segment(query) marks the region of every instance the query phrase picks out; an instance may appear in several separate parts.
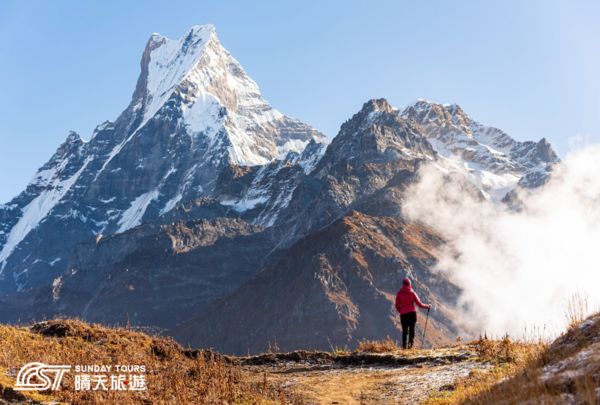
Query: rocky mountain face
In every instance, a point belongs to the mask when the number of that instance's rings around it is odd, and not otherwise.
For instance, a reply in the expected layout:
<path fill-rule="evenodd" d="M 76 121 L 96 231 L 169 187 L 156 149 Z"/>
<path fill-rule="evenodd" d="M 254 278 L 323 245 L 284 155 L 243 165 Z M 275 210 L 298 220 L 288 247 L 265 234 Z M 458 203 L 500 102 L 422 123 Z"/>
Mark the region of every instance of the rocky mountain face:
<path fill-rule="evenodd" d="M 353 347 L 362 339 L 378 339 L 388 336 L 397 336 L 401 325 L 393 303 L 401 280 L 408 272 L 414 279 L 422 300 L 436 304 L 435 316 L 430 319 L 428 342 L 439 344 L 446 343 L 459 332 L 453 322 L 455 315 L 453 308 L 460 291 L 448 280 L 428 269 L 436 260 L 436 249 L 442 242 L 434 232 L 419 225 L 407 223 L 396 217 L 375 217 L 352 211 L 329 225 L 298 240 L 279 259 L 233 293 L 217 300 L 199 314 L 171 331 L 178 340 L 194 346 L 209 346 L 229 353 L 265 352 L 269 347 L 277 347 L 285 351 L 295 348 L 309 348 L 326 350 L 339 346 Z"/>
<path fill-rule="evenodd" d="M 283 115 L 273 108 L 261 97 L 257 85 L 247 75 L 239 64 L 221 45 L 212 26 L 195 26 L 179 40 L 171 40 L 156 34 L 152 35 L 143 54 L 139 79 L 130 104 L 115 122 L 106 122 L 98 127 L 87 143 L 72 132 L 47 164 L 42 167 L 24 192 L 0 209 L 0 292 L 12 292 L 45 285 L 66 270 L 69 256 L 76 244 L 102 234 L 122 233 L 145 222 L 159 219 L 180 203 L 207 196 L 219 196 L 227 193 L 227 172 L 246 170 L 255 178 L 259 167 L 287 156 L 300 167 L 316 157 L 302 155 L 308 142 L 321 143 L 327 139 L 306 124 Z M 262 196 L 249 195 L 242 207 L 234 205 L 232 209 L 246 208 L 261 201 Z M 266 177 L 275 176 L 276 166 L 260 171 Z M 313 146 L 311 150 L 318 154 L 319 146 Z M 265 211 L 265 222 L 271 220 Z M 270 193 L 284 193 L 274 189 Z"/>
<path fill-rule="evenodd" d="M 548 177 L 553 164 L 558 161 L 558 157 L 545 138 L 537 142 L 526 141 L 522 142 L 516 141 L 500 129 L 485 126 L 473 120 L 457 105 L 442 105 L 420 100 L 401 112 L 402 117 L 410 120 L 418 126 L 420 131 L 432 145 L 447 168 L 465 170 L 474 183 L 489 197 L 500 200 L 517 185 L 527 188 L 537 187 L 543 184 Z"/>
<path fill-rule="evenodd" d="M 355 203 L 383 188 L 395 175 L 403 170 L 414 172 L 416 164 L 422 160 L 432 159 L 435 153 L 430 144 L 411 123 L 399 116 L 385 99 L 368 101 L 359 112 L 344 124 L 302 186 L 297 189 L 287 208 L 282 213 L 277 225 L 282 226 L 286 241 L 292 241 L 310 232 L 326 225 L 341 215 Z"/>
<path fill-rule="evenodd" d="M 54 280 L 51 296 L 45 307 L 52 307 L 55 313 L 65 314 L 110 324 L 121 324 L 127 321 L 137 324 L 162 328 L 173 327 L 188 318 L 189 314 L 204 308 L 216 298 L 229 293 L 236 287 L 249 280 L 260 268 L 273 243 L 265 229 L 242 220 L 222 217 L 210 220 L 181 221 L 168 225 L 145 224 L 132 231 L 110 236 L 96 244 L 92 241 L 78 245 L 70 261 L 70 271 Z"/>
<path fill-rule="evenodd" d="M 265 350 L 271 342 L 283 349 L 326 348 L 356 343 L 359 339 L 396 336 L 399 327 L 392 303 L 402 277 L 408 273 L 424 300 L 435 303 L 428 342 L 444 342 L 458 334 L 453 307 L 461 291 L 441 274 L 430 271 L 444 242 L 435 231 L 402 218 L 403 190 L 418 178 L 418 168 L 431 163 L 448 175 L 460 177 L 471 191 L 499 202 L 517 187 L 535 187 L 543 184 L 557 158 L 548 142 L 517 142 L 500 130 L 477 123 L 457 106 L 420 101 L 400 111 L 383 99 L 367 101 L 331 141 L 305 123 L 285 116 L 269 106 L 237 61 L 222 47 L 212 26 L 195 26 L 177 41 L 153 34 L 142 56 L 141 73 L 130 104 L 114 122 L 101 123 L 87 142 L 72 132 L 22 193 L 0 209 L 0 321 L 21 321 L 57 315 L 77 316 L 89 321 L 150 327 L 172 334 L 185 343 L 238 353 Z"/>
<path fill-rule="evenodd" d="M 373 339 L 397 335 L 399 326 L 393 303 L 402 278 L 407 274 L 413 278 L 424 300 L 435 304 L 428 344 L 446 343 L 458 333 L 454 309 L 461 291 L 449 279 L 430 270 L 437 260 L 440 245 L 445 243 L 434 230 L 403 220 L 401 212 L 403 192 L 416 178 L 420 165 L 434 162 L 451 175 L 460 176 L 465 183 L 465 192 L 479 193 L 483 198 L 501 189 L 508 190 L 506 182 L 483 184 L 476 178 L 514 176 L 513 188 L 529 168 L 498 152 L 493 157 L 506 166 L 494 162 L 484 165 L 484 157 L 478 162 L 464 158 L 460 160 L 477 168 L 461 169 L 454 154 L 468 155 L 476 140 L 463 148 L 451 136 L 443 155 L 432 146 L 432 132 L 424 132 L 422 121 L 410 113 L 418 107 L 424 107 L 422 101 L 401 112 L 391 107 L 386 100 L 369 100 L 359 112 L 344 124 L 302 186 L 298 187 L 274 231 L 284 235 L 283 241 L 295 241 L 276 261 L 268 265 L 248 283 L 213 304 L 170 332 L 180 340 L 193 345 L 207 344 L 220 350 L 238 353 L 263 351 L 273 344 L 285 351 L 305 346 L 310 342 L 310 347 L 325 350 L 336 344 L 356 345 L 360 339 Z M 457 107 L 434 105 L 449 121 L 460 111 Z M 556 160 L 554 156 L 544 164 L 550 165 Z M 460 119 L 469 120 L 463 112 Z M 535 170 L 539 165 L 530 163 Z M 514 140 L 515 147 L 522 146 Z"/>

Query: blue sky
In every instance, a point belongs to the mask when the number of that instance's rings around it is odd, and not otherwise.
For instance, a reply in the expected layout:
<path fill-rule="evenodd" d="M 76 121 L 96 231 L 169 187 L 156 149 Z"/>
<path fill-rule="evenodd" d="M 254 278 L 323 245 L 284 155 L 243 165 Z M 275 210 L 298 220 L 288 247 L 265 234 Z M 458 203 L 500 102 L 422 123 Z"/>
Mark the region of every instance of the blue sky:
<path fill-rule="evenodd" d="M 94 127 L 102 121 L 115 119 L 128 103 L 139 72 L 139 61 L 145 44 L 152 31 L 177 39 L 193 24 L 214 23 L 221 41 L 259 84 L 265 98 L 278 110 L 306 121 L 330 136 L 369 98 L 384 97 L 397 107 L 421 98 L 446 103 L 455 102 L 479 122 L 500 127 L 519 140 L 548 138 L 562 155 L 568 150 L 569 137 L 586 135 L 594 142 L 600 142 L 600 2 L 596 1 L 384 1 L 279 1 L 84 1 L 4 1 L 0 3 L 0 183 L 0 202 L 6 202 L 23 189 L 35 172 L 50 157 L 72 128 L 88 140 Z"/>

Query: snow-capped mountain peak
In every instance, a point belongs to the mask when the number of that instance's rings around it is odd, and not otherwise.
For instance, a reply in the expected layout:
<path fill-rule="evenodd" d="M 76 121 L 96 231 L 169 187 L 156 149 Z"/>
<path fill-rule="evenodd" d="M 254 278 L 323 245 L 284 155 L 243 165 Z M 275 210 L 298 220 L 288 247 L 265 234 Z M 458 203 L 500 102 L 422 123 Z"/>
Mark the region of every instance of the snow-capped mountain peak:
<path fill-rule="evenodd" d="M 221 44 L 213 25 L 197 25 L 188 30 L 184 36 L 174 40 L 155 33 L 150 37 L 142 58 L 142 71 L 132 102 L 132 111 L 142 116 L 138 130 L 164 109 L 169 110 L 168 105 L 182 111 L 182 122 L 192 137 L 201 134 L 209 138 L 217 149 L 227 148 L 227 157 L 230 162 L 241 165 L 256 165 L 265 164 L 275 159 L 282 159 L 290 151 L 301 152 L 311 139 L 322 142 L 327 139 L 314 130 L 308 137 L 305 128 L 298 128 L 299 121 L 286 117 L 272 107 L 262 98 L 258 86 L 246 73 L 242 67 Z M 285 130 L 281 133 L 281 127 L 292 129 L 289 133 Z"/>
<path fill-rule="evenodd" d="M 151 118 L 164 104 L 175 90 L 191 72 L 196 66 L 204 50 L 211 39 L 216 39 L 216 32 L 213 26 L 209 25 L 193 26 L 181 39 L 173 40 L 156 33 L 152 34 L 146 47 L 142 61 L 142 73 L 136 98 L 134 95 L 134 101 L 139 109 L 143 110 L 144 122 Z"/>

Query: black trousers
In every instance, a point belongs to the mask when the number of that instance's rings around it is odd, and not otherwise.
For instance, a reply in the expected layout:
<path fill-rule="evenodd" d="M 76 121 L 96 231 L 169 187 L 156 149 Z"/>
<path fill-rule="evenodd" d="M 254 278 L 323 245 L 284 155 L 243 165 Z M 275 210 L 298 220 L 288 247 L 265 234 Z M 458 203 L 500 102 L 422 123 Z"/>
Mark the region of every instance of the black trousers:
<path fill-rule="evenodd" d="M 414 341 L 415 331 L 415 327 L 417 319 L 417 312 L 410 312 L 401 315 L 402 337 L 402 345 L 404 349 L 408 348 L 412 348 Z M 408 347 L 407 344 L 407 337 L 408 339 Z"/>

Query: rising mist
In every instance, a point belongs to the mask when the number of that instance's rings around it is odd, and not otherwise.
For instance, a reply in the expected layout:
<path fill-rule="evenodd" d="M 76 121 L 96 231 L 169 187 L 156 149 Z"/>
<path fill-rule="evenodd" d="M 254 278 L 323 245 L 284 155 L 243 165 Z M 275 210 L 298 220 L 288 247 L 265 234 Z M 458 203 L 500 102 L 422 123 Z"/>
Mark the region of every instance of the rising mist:
<path fill-rule="evenodd" d="M 438 230 L 449 242 L 441 254 L 436 270 L 447 274 L 452 281 L 464 289 L 459 305 L 464 313 L 463 326 L 475 332 L 496 335 L 507 333 L 524 338 L 524 332 L 534 330 L 550 338 L 562 331 L 568 322 L 567 315 L 569 303 L 576 294 L 588 300 L 586 311 L 598 310 L 600 302 L 599 288 L 600 284 L 600 145 L 591 145 L 570 152 L 561 163 L 556 166 L 550 179 L 544 186 L 532 191 L 520 191 L 518 197 L 522 203 L 520 210 L 510 209 L 506 204 L 483 199 L 465 191 L 462 182 L 446 175 L 431 163 L 420 170 L 420 180 L 408 189 L 403 207 L 403 213 L 413 220 L 421 221 Z M 586 302 L 580 302 L 580 307 L 586 307 Z"/>

